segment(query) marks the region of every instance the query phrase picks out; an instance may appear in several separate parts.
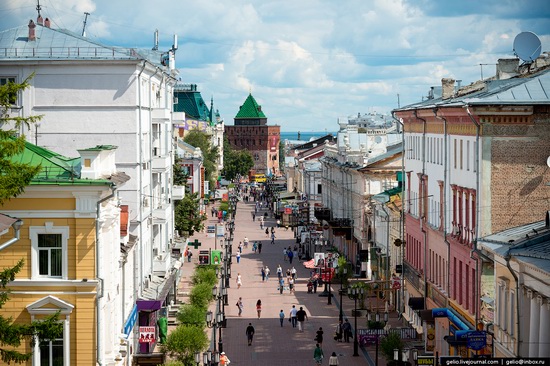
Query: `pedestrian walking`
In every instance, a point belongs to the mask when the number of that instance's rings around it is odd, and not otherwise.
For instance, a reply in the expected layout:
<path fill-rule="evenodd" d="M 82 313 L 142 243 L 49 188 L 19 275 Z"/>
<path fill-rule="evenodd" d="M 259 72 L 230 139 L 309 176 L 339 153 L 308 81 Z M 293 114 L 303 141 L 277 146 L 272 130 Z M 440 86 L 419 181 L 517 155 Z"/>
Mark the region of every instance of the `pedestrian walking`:
<path fill-rule="evenodd" d="M 339 366 L 339 361 L 337 356 L 335 352 L 334 351 L 329 359 L 329 366 Z"/>
<path fill-rule="evenodd" d="M 316 363 L 316 365 L 321 365 L 323 360 L 324 356 L 323 352 L 319 344 L 316 344 L 316 347 L 314 351 L 314 360 Z"/>
<path fill-rule="evenodd" d="M 299 307 L 301 308 L 296 312 L 296 317 L 298 325 L 299 331 L 302 332 L 303 332 L 305 319 L 306 320 L 308 320 L 308 318 L 307 314 L 303 309 L 303 307 Z"/>
<path fill-rule="evenodd" d="M 254 223 L 256 217 L 255 213 L 252 213 L 252 218 Z"/>
<path fill-rule="evenodd" d="M 282 277 L 282 267 L 279 265 L 278 264 L 277 271 L 277 275 L 280 280 Z"/>
<path fill-rule="evenodd" d="M 226 355 L 225 352 L 221 352 L 220 355 L 220 365 L 222 366 L 226 366 L 230 364 L 230 361 Z"/>
<path fill-rule="evenodd" d="M 248 247 L 249 239 L 245 236 L 243 240 L 244 244 L 244 248 L 247 248 Z"/>
<path fill-rule="evenodd" d="M 253 339 L 254 333 L 255 335 L 255 330 L 251 323 L 250 322 L 246 329 L 246 334 L 248 342 L 248 346 L 251 346 Z"/>
<path fill-rule="evenodd" d="M 342 325 L 342 327 L 344 339 L 345 342 L 349 343 L 350 341 L 351 335 L 352 337 L 351 325 L 348 320 L 349 319 L 345 319 L 345 321 Z"/>
<path fill-rule="evenodd" d="M 288 279 L 289 287 L 289 291 L 290 293 L 294 293 L 295 291 L 295 282 L 293 278 L 289 277 Z"/>
<path fill-rule="evenodd" d="M 262 246 L 262 242 L 259 242 L 258 245 L 258 253 L 261 254 Z"/>
<path fill-rule="evenodd" d="M 280 326 L 283 327 L 283 324 L 285 317 L 284 311 L 281 309 L 279 314 Z"/>
<path fill-rule="evenodd" d="M 343 324 L 342 320 L 340 320 L 336 327 L 335 332 L 334 340 L 340 342 L 342 342 L 343 334 Z"/>
<path fill-rule="evenodd" d="M 241 263 L 240 262 L 241 255 L 239 251 L 238 253 L 237 251 L 236 256 L 237 263 Z"/>
<path fill-rule="evenodd" d="M 238 273 L 237 276 L 236 281 L 237 287 L 239 290 L 242 285 L 242 277 L 240 273 Z"/>
<path fill-rule="evenodd" d="M 269 230 L 267 227 L 265 230 L 266 238 L 270 237 L 269 236 Z"/>
<path fill-rule="evenodd" d="M 192 261 L 192 257 L 193 255 L 191 251 L 189 250 L 188 249 L 187 256 L 188 262 L 191 262 Z"/>
<path fill-rule="evenodd" d="M 292 263 L 294 255 L 292 251 L 291 250 L 287 250 L 287 254 L 289 261 L 290 265 Z"/>
<path fill-rule="evenodd" d="M 269 279 L 270 270 L 266 264 L 265 269 L 265 281 L 268 281 Z"/>
<path fill-rule="evenodd" d="M 316 331 L 316 335 L 314 339 L 322 348 L 323 339 L 323 337 L 324 331 L 322 329 L 322 327 L 321 327 Z"/>
<path fill-rule="evenodd" d="M 288 257 L 287 249 L 285 248 L 283 248 L 283 258 L 285 262 L 287 261 Z"/>
<path fill-rule="evenodd" d="M 238 308 L 238 316 L 241 316 L 242 315 L 243 307 L 242 297 L 239 297 L 238 301 L 237 301 L 236 305 Z"/>
<path fill-rule="evenodd" d="M 256 308 L 258 317 L 259 320 L 261 316 L 261 312 L 262 304 L 260 299 L 259 298 L 256 304 Z"/>
<path fill-rule="evenodd" d="M 275 244 L 275 236 L 273 232 L 271 235 L 271 244 Z"/>
<path fill-rule="evenodd" d="M 266 281 L 265 280 L 266 275 L 265 270 L 265 269 L 263 266 L 261 269 L 262 282 Z"/>
<path fill-rule="evenodd" d="M 279 279 L 279 283 L 278 288 L 280 292 L 280 294 L 283 294 L 284 286 L 284 280 L 281 276 Z"/>
<path fill-rule="evenodd" d="M 239 242 L 238 249 L 239 253 L 242 253 L 243 246 L 242 242 Z"/>
<path fill-rule="evenodd" d="M 291 269 L 291 275 L 292 279 L 296 280 L 297 278 L 297 271 L 294 266 Z"/>
<path fill-rule="evenodd" d="M 292 305 L 292 307 L 289 313 L 289 316 L 293 327 L 294 329 L 297 325 L 297 310 L 295 306 L 296 305 Z"/>

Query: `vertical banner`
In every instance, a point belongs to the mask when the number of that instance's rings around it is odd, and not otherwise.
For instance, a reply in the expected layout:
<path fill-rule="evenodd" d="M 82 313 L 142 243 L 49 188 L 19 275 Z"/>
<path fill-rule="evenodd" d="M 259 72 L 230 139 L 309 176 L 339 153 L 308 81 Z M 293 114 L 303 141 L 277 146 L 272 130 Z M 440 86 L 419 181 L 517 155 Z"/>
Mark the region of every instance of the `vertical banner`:
<path fill-rule="evenodd" d="M 431 322 L 426 322 L 425 325 L 426 332 L 425 345 L 425 350 L 426 354 L 433 354 L 435 347 L 435 334 L 436 332 L 435 327 L 435 323 Z"/>
<path fill-rule="evenodd" d="M 217 265 L 221 263 L 221 250 L 212 250 L 211 253 L 211 264 Z"/>

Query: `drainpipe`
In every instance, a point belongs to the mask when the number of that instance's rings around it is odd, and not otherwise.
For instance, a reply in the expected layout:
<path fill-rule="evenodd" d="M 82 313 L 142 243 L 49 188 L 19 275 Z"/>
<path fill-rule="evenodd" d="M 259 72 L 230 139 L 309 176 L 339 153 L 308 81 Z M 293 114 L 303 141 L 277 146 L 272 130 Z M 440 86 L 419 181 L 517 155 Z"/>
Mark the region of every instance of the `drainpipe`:
<path fill-rule="evenodd" d="M 18 220 L 14 222 L 11 226 L 13 227 L 14 231 L 14 237 L 6 242 L 0 245 L 0 251 L 6 248 L 16 242 L 20 239 L 20 230 L 23 224 L 23 220 L 18 219 Z"/>
<path fill-rule="evenodd" d="M 521 351 L 522 337 L 521 339 L 520 315 L 520 309 L 523 307 L 519 305 L 520 298 L 519 293 L 519 278 L 511 267 L 510 263 L 511 257 L 510 251 L 511 247 L 506 251 L 504 258 L 506 261 L 506 265 L 508 269 L 514 278 L 515 282 L 516 292 L 516 314 L 517 336 L 518 341 L 516 351 L 517 358 L 521 357 L 520 353 Z"/>
<path fill-rule="evenodd" d="M 428 259 L 427 244 L 427 232 L 424 226 L 425 214 L 424 210 L 423 210 L 419 220 L 421 232 L 423 233 L 424 255 L 423 263 L 424 281 L 424 307 L 426 307 L 427 301 L 428 286 L 427 275 L 427 263 Z M 426 119 L 420 118 L 417 114 L 417 110 L 414 110 L 413 112 L 416 119 L 423 121 L 422 151 L 422 176 L 426 175 L 425 174 L 426 166 L 426 131 L 427 125 Z M 423 205 L 426 193 L 422 183 L 422 194 L 424 195 L 419 197 L 419 205 Z"/>
<path fill-rule="evenodd" d="M 104 282 L 102 270 L 100 263 L 100 226 L 101 208 L 101 204 L 106 201 L 116 196 L 116 185 L 112 184 L 111 189 L 112 193 L 110 195 L 99 200 L 96 205 L 96 219 L 95 224 L 96 248 L 95 252 L 96 256 L 95 267 L 99 288 L 96 298 L 96 318 L 97 322 L 96 329 L 97 349 L 97 353 L 96 357 L 98 365 L 103 365 L 103 353 L 102 334 L 103 330 L 101 306 L 101 300 L 104 295 Z"/>
<path fill-rule="evenodd" d="M 480 179 L 479 152 L 480 148 L 479 144 L 480 138 L 480 124 L 476 120 L 470 111 L 468 105 L 465 105 L 464 107 L 470 119 L 476 128 L 476 137 L 475 166 L 477 170 L 476 173 L 476 205 L 475 209 L 477 214 L 476 215 L 475 231 L 473 241 L 473 247 L 470 253 L 470 258 L 474 259 L 476 263 L 476 274 L 479 274 L 479 264 L 481 253 L 477 246 L 480 215 L 479 216 L 480 200 Z M 480 282 L 477 278 L 474 288 L 474 299 L 476 299 L 475 308 L 475 326 L 477 327 L 479 320 L 479 307 L 478 298 Z M 473 257 L 475 252 L 478 257 Z M 519 329 L 518 331 L 518 340 L 519 338 Z"/>
<path fill-rule="evenodd" d="M 433 110 L 435 117 L 443 121 L 444 123 L 444 176 L 443 180 L 444 184 L 443 191 L 444 196 L 443 199 L 443 207 L 447 207 L 448 197 L 448 191 L 447 186 L 448 180 L 447 176 L 448 172 L 448 145 L 447 124 L 447 120 L 445 117 L 437 115 L 438 108 L 436 106 Z M 447 267 L 446 290 L 448 295 L 450 295 L 450 277 L 451 263 L 450 258 L 451 260 L 450 242 L 448 241 L 447 230 L 447 210 L 443 210 L 442 214 L 443 216 L 443 226 L 444 242 L 447 246 L 447 254 L 448 262 L 447 260 L 448 269 Z M 446 307 L 448 304 L 448 297 L 446 297 Z"/>

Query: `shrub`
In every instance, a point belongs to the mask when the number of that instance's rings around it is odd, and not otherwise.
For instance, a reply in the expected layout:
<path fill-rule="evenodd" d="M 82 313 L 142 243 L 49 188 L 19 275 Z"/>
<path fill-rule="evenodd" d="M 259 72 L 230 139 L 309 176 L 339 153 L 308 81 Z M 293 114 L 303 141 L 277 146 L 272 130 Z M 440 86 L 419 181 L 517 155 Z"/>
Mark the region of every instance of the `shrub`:
<path fill-rule="evenodd" d="M 195 272 L 192 277 L 192 281 L 193 285 L 204 283 L 208 284 L 212 287 L 216 284 L 217 280 L 215 270 L 216 266 L 212 265 L 208 265 L 204 266 L 202 265 L 197 267 Z"/>
<path fill-rule="evenodd" d="M 195 306 L 203 309 L 207 309 L 208 304 L 212 299 L 212 285 L 205 283 L 199 283 L 193 287 L 190 293 L 190 302 Z"/>
<path fill-rule="evenodd" d="M 203 328 L 203 327 L 196 326 L 180 325 L 168 335 L 166 344 L 162 345 L 162 351 L 172 357 L 186 365 L 194 365 L 194 352 L 200 352 L 208 346 L 208 338 Z"/>
<path fill-rule="evenodd" d="M 193 304 L 186 304 L 181 306 L 178 312 L 177 317 L 180 324 L 187 325 L 191 325 L 200 326 L 204 327 L 205 323 L 205 309 L 197 306 Z"/>

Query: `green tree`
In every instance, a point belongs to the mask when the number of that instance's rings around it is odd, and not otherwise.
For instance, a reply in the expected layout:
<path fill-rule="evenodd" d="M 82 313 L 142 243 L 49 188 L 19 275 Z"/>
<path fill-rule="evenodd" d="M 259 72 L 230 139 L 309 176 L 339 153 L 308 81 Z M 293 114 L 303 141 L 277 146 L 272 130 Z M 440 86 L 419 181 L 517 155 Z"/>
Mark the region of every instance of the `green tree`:
<path fill-rule="evenodd" d="M 394 354 L 394 349 L 399 349 L 399 353 L 401 354 L 401 352 L 404 347 L 404 343 L 400 336 L 399 332 L 394 332 L 390 331 L 386 337 L 381 338 L 380 345 L 380 350 L 383 356 L 389 361 L 393 360 Z"/>
<path fill-rule="evenodd" d="M 175 204 L 175 229 L 181 232 L 186 232 L 189 236 L 193 235 L 195 231 L 200 231 L 203 229 L 206 218 L 206 214 L 200 214 L 199 208 L 200 206 L 200 199 L 197 192 L 192 194 L 188 194 L 181 200 Z"/>
<path fill-rule="evenodd" d="M 194 365 L 194 352 L 200 352 L 206 348 L 208 344 L 208 338 L 203 327 L 190 325 L 180 325 L 168 335 L 166 343 L 162 346 L 163 352 L 181 362 L 185 365 Z"/>
<path fill-rule="evenodd" d="M 11 109 L 16 100 L 19 93 L 29 86 L 29 78 L 20 84 L 10 82 L 0 86 L 0 126 L 3 126 L 0 130 L 0 205 L 4 203 L 5 201 L 22 193 L 25 187 L 29 185 L 32 179 L 40 170 L 40 166 L 34 166 L 27 164 L 12 161 L 11 157 L 23 151 L 25 147 L 25 139 L 24 134 L 16 138 L 16 131 L 23 126 L 27 127 L 39 120 L 43 116 L 32 116 L 26 117 L 10 116 Z M 8 126 L 6 130 L 4 126 Z"/>
<path fill-rule="evenodd" d="M 215 181 L 217 178 L 215 174 L 217 170 L 217 163 L 219 156 L 219 151 L 218 146 L 211 144 L 211 136 L 197 129 L 193 129 L 186 134 L 184 138 L 185 142 L 193 146 L 201 149 L 203 156 L 203 163 L 205 170 L 205 179 L 209 182 L 211 187 L 215 187 Z"/>
<path fill-rule="evenodd" d="M 173 167 L 173 185 L 182 186 L 186 186 L 188 181 L 189 175 L 183 168 L 181 165 L 182 158 L 176 158 Z"/>
<path fill-rule="evenodd" d="M 23 340 L 27 340 L 31 345 L 31 350 L 34 345 L 36 337 L 41 341 L 54 339 L 62 335 L 63 328 L 63 324 L 58 321 L 58 313 L 41 320 L 34 321 L 29 324 L 17 324 L 13 323 L 11 318 L 6 318 L 0 315 L 0 345 L 3 346 L 13 347 L 13 349 L 0 348 L 0 359 L 8 364 L 11 362 L 22 363 L 31 359 L 33 351 L 26 353 L 21 352 L 15 349 L 20 346 Z M 23 268 L 24 261 L 20 260 L 15 267 L 4 269 L 0 274 L 0 310 L 9 299 L 9 291 L 7 288 L 7 284 L 15 279 L 15 275 Z"/>
<path fill-rule="evenodd" d="M 224 138 L 224 159 L 222 175 L 228 180 L 232 180 L 240 176 L 247 176 L 250 170 L 254 165 L 254 161 L 251 153 L 247 150 L 236 150 L 232 148 L 226 138 Z"/>
<path fill-rule="evenodd" d="M 205 317 L 205 308 L 191 304 L 183 304 L 180 308 L 176 316 L 180 324 L 189 325 L 204 326 L 205 322 L 206 322 Z"/>
<path fill-rule="evenodd" d="M 19 84 L 11 82 L 0 86 L 0 142 L 0 205 L 24 192 L 25 187 L 29 185 L 33 177 L 40 171 L 40 167 L 13 161 L 13 156 L 25 150 L 25 136 L 17 137 L 15 132 L 19 130 L 24 126 L 28 128 L 33 123 L 39 120 L 43 116 L 17 117 L 10 116 L 11 107 L 17 102 L 17 98 L 21 91 L 28 87 L 31 76 Z M 7 364 L 11 362 L 22 363 L 31 359 L 33 351 L 26 353 L 21 351 L 19 347 L 24 340 L 28 341 L 32 347 L 37 339 L 40 341 L 54 339 L 62 335 L 63 325 L 58 320 L 58 313 L 38 321 L 34 321 L 29 324 L 15 324 L 11 318 L 6 318 L 0 315 L 0 359 Z M 0 273 L 0 310 L 9 299 L 9 290 L 6 285 L 15 279 L 15 275 L 22 269 L 25 261 L 21 260 L 13 267 L 3 269 Z"/>

